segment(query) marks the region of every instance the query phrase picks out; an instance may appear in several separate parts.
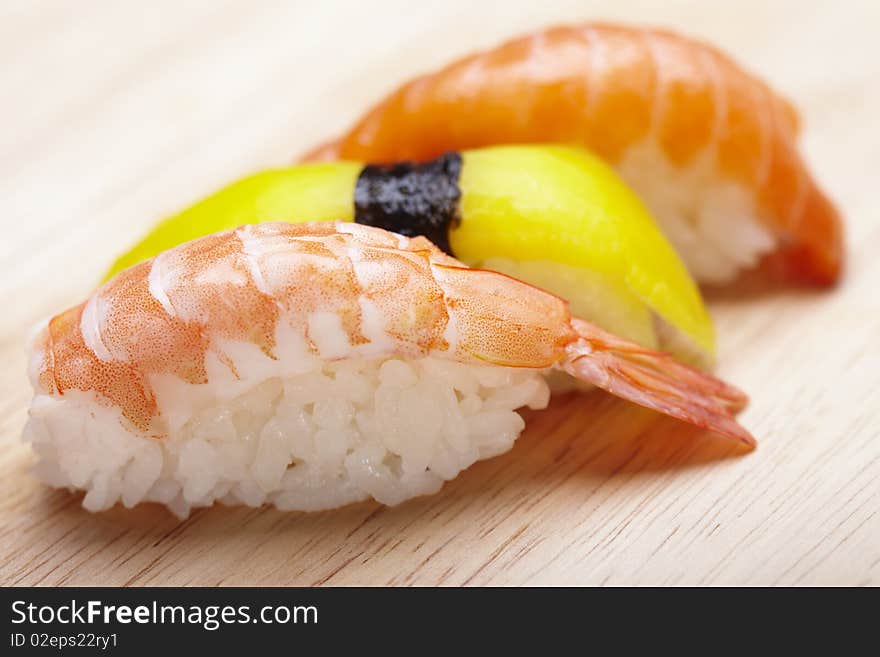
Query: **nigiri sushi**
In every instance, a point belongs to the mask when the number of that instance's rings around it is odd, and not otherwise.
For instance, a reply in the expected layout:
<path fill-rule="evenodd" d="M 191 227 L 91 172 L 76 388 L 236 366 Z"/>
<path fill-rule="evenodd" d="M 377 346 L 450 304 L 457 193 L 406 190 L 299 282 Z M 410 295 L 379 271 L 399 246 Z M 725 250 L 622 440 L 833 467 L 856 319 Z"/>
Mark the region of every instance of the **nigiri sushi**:
<path fill-rule="evenodd" d="M 722 284 L 763 261 L 787 276 L 818 284 L 834 284 L 840 274 L 844 257 L 840 214 L 812 177 L 797 149 L 799 122 L 794 106 L 722 53 L 706 44 L 664 31 L 595 23 L 547 29 L 463 58 L 434 73 L 411 80 L 377 104 L 341 138 L 310 153 L 306 160 L 353 159 L 372 161 L 431 158 L 447 150 L 508 143 L 555 142 L 585 145 L 611 164 L 647 204 L 698 282 Z"/>
<path fill-rule="evenodd" d="M 516 408 L 545 406 L 549 393 L 544 375 L 554 370 L 752 447 L 755 439 L 732 418 L 746 402 L 744 394 L 719 380 L 571 317 L 564 300 L 500 273 L 467 268 L 421 237 L 411 239 L 376 228 L 346 223 L 267 223 L 214 234 L 180 245 L 118 274 L 82 303 L 50 319 L 36 332 L 31 350 L 30 377 L 36 391 L 24 434 L 40 457 L 36 473 L 51 486 L 85 490 L 84 507 L 95 512 L 121 503 L 160 502 L 182 517 L 193 508 L 218 502 L 256 506 L 268 503 L 286 510 L 326 510 L 370 497 L 388 505 L 433 492 L 473 462 L 507 451 L 525 425 Z"/>
<path fill-rule="evenodd" d="M 504 146 L 446 154 L 424 164 L 400 163 L 381 166 L 350 162 L 305 165 L 256 174 L 233 184 L 159 224 L 111 267 L 108 276 L 184 241 L 243 224 L 271 221 L 314 221 L 343 219 L 384 228 L 409 236 L 423 235 L 467 265 L 501 271 L 568 299 L 573 313 L 611 332 L 646 346 L 669 351 L 681 360 L 709 369 L 714 357 L 714 330 L 699 293 L 687 270 L 640 201 L 605 163 L 579 147 Z"/>

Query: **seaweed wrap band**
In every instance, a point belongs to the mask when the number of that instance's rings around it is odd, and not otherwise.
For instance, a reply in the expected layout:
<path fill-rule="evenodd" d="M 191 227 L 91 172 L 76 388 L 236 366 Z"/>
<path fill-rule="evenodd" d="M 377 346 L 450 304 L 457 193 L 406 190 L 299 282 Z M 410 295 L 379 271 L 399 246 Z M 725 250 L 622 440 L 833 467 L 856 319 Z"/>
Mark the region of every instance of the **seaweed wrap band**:
<path fill-rule="evenodd" d="M 459 204 L 461 197 L 459 183 L 462 167 L 462 156 L 456 152 L 450 152 L 424 163 L 401 162 L 389 166 L 377 165 L 368 165 L 363 168 L 357 180 L 354 197 L 354 218 L 356 223 L 382 228 L 409 237 L 424 236 L 448 254 L 453 255 L 449 241 L 449 229 L 460 224 Z"/>

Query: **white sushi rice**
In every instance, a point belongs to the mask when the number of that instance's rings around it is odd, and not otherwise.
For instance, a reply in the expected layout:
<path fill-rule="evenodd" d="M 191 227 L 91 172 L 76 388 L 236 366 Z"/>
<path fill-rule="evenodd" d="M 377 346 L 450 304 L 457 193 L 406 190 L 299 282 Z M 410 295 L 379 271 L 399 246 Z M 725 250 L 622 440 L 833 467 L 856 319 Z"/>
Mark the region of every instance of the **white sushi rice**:
<path fill-rule="evenodd" d="M 215 374 L 207 384 L 195 386 L 178 381 L 153 381 L 168 435 L 160 439 L 141 436 L 122 418 L 119 409 L 99 402 L 93 393 L 68 391 L 62 397 L 39 394 L 33 402 L 24 435 L 40 457 L 35 473 L 48 485 L 87 491 L 82 505 L 90 511 L 106 510 L 118 502 L 130 507 L 142 502 L 160 502 L 183 519 L 191 509 L 216 503 L 254 505 L 272 504 L 280 509 L 310 511 L 327 509 L 370 498 L 391 506 L 415 496 L 433 493 L 471 464 L 509 450 L 525 425 L 516 409 L 520 407 L 544 408 L 550 393 L 542 374 L 528 370 L 458 363 L 433 356 L 407 361 L 396 358 L 351 359 L 328 362 L 315 358 L 299 362 L 296 373 L 255 369 L 237 379 Z"/>
<path fill-rule="evenodd" d="M 730 282 L 741 271 L 756 266 L 763 255 L 775 249 L 778 240 L 766 227 L 752 191 L 739 184 L 719 176 L 715 168 L 713 153 L 706 151 L 684 167 L 675 166 L 654 142 L 645 142 L 627 150 L 616 168 L 621 177 L 639 194 L 696 280 L 702 283 L 719 284 Z"/>

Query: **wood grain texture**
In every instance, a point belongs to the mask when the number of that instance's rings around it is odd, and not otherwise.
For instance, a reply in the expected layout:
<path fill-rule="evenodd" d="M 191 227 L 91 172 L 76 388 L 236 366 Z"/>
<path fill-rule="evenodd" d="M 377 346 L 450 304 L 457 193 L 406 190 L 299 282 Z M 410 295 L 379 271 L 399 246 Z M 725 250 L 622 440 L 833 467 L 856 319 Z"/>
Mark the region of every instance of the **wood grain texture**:
<path fill-rule="evenodd" d="M 0 583 L 7 584 L 774 584 L 880 584 L 880 219 L 877 187 L 880 171 L 880 50 L 875 32 L 880 10 L 871 2 L 569 2 L 439 3 L 187 2 L 13 2 L 0 4 L 0 88 L 4 89 L 0 138 L 0 265 Z M 598 393 L 557 397 L 548 411 L 527 413 L 529 428 L 510 453 L 472 467 L 438 494 L 390 509 L 367 503 L 326 514 L 285 514 L 270 510 L 215 508 L 196 512 L 182 524 L 156 506 L 91 515 L 79 508 L 80 497 L 44 489 L 29 476 L 30 451 L 18 442 L 30 394 L 24 373 L 23 339 L 33 321 L 82 300 L 109 261 L 161 217 L 249 171 L 280 164 L 346 125 L 371 101 L 408 76 L 513 34 L 555 22 L 599 17 L 670 26 L 713 40 L 788 94 L 804 112 L 806 151 L 815 171 L 847 214 L 850 257 L 845 282 L 836 291 L 728 291 L 710 299 L 720 336 L 720 373 L 750 392 L 753 402 L 741 419 L 761 441 L 757 451 L 739 458 L 720 441 Z"/>

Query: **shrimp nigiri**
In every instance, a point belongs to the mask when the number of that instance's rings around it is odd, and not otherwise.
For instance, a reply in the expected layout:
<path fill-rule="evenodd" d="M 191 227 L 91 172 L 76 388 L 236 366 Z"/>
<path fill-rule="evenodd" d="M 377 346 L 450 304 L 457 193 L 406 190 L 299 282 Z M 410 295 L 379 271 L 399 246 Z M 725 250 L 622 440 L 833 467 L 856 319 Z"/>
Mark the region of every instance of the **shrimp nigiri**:
<path fill-rule="evenodd" d="M 180 515 L 216 501 L 306 510 L 330 508 L 371 497 L 389 505 L 435 490 L 473 462 L 508 450 L 524 425 L 515 408 L 546 406 L 549 391 L 542 375 L 556 369 L 626 399 L 752 446 L 755 440 L 732 417 L 746 403 L 743 393 L 719 380 L 571 317 L 564 300 L 500 273 L 467 268 L 422 237 L 410 239 L 376 228 L 344 223 L 285 224 L 269 222 L 196 239 L 119 273 L 84 302 L 52 318 L 35 336 L 29 373 L 36 392 L 25 433 L 42 459 L 37 472 L 50 485 L 87 490 L 83 505 L 92 511 L 147 501 L 163 502 Z"/>
<path fill-rule="evenodd" d="M 461 59 L 437 72 L 409 81 L 379 103 L 341 138 L 310 153 L 306 160 L 351 159 L 374 161 L 430 158 L 448 150 L 507 143 L 542 142 L 571 143 L 586 146 L 610 163 L 646 202 L 698 282 L 725 283 L 760 262 L 772 263 L 787 276 L 818 284 L 831 284 L 839 278 L 843 259 L 842 225 L 838 211 L 814 181 L 796 147 L 800 121 L 792 105 L 719 51 L 703 43 L 663 31 L 591 23 L 550 29 L 512 40 L 496 48 Z"/>

